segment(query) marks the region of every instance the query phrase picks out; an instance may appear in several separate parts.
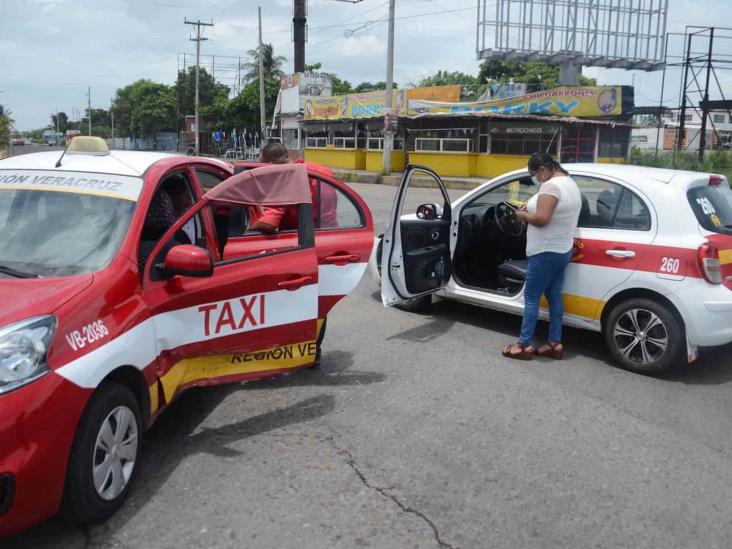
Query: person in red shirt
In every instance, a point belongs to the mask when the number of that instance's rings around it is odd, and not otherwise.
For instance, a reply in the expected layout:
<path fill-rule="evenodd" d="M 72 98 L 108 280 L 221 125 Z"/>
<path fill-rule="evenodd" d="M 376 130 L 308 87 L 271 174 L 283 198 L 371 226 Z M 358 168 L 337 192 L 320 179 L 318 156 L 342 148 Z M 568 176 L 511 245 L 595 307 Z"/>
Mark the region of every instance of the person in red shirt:
<path fill-rule="evenodd" d="M 336 190 L 329 184 L 319 184 L 318 178 L 309 178 L 312 203 L 313 219 L 315 228 L 338 227 L 337 210 L 337 197 Z M 279 230 L 296 230 L 298 226 L 298 207 L 277 207 L 265 208 L 261 216 L 250 226 L 250 230 L 271 234 Z M 284 164 L 290 162 L 288 151 L 283 144 L 276 142 L 270 142 L 262 149 L 261 162 L 276 164 Z M 309 169 L 321 172 L 327 175 L 332 175 L 332 171 L 324 166 L 305 162 Z M 295 163 L 302 163 L 304 160 L 298 159 Z"/>

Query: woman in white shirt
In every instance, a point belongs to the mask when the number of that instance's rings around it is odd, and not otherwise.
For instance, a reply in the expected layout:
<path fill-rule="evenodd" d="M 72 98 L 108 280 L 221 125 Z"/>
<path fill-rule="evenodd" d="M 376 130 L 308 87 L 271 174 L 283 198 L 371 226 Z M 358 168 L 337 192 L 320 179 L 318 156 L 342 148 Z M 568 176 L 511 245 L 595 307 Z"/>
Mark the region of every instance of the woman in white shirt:
<path fill-rule="evenodd" d="M 526 252 L 528 261 L 524 290 L 524 313 L 520 337 L 517 343 L 504 349 L 503 355 L 512 359 L 530 360 L 534 354 L 562 359 L 564 350 L 561 342 L 563 307 L 561 291 L 563 286 L 565 270 L 571 259 L 574 238 L 582 203 L 579 189 L 571 177 L 550 154 L 536 153 L 529 158 L 528 170 L 539 190 L 516 214 L 518 219 L 528 223 Z M 546 294 L 549 305 L 550 326 L 548 342 L 537 349 L 533 347 L 532 341 L 538 317 L 541 294 Z"/>

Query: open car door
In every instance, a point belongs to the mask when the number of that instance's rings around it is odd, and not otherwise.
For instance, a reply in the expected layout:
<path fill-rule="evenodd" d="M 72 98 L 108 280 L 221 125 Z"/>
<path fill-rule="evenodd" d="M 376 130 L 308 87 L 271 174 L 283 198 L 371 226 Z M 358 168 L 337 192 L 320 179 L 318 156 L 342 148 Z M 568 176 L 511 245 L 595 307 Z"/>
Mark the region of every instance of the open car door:
<path fill-rule="evenodd" d="M 381 259 L 382 271 L 381 294 L 384 306 L 392 306 L 407 302 L 412 299 L 430 294 L 444 287 L 450 279 L 452 271 L 450 245 L 451 207 L 448 195 L 441 179 L 434 171 L 422 166 L 408 165 L 398 188 L 388 227 L 384 234 Z M 421 179 L 428 178 L 433 181 L 442 194 L 444 204 L 423 204 L 418 206 L 415 214 L 403 215 L 407 199 L 407 190 L 417 176 Z"/>

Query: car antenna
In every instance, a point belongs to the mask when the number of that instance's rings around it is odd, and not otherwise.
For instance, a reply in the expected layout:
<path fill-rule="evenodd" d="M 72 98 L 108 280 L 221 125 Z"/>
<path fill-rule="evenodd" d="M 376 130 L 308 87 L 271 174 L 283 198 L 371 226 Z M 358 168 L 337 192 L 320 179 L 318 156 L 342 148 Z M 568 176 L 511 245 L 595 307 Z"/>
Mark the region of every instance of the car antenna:
<path fill-rule="evenodd" d="M 69 140 L 65 147 L 63 152 L 62 153 L 62 154 L 58 160 L 55 165 L 55 169 L 61 166 L 62 160 L 68 149 L 71 143 L 71 140 Z"/>

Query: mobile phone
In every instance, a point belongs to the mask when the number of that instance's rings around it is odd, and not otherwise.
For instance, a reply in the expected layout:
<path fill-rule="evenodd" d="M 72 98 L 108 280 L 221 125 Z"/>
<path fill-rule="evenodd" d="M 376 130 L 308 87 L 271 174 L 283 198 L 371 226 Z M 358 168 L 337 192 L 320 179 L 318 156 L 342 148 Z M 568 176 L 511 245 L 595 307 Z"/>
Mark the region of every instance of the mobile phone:
<path fill-rule="evenodd" d="M 504 202 L 505 205 L 509 207 L 513 212 L 518 211 L 518 208 L 514 205 L 509 202 Z"/>

